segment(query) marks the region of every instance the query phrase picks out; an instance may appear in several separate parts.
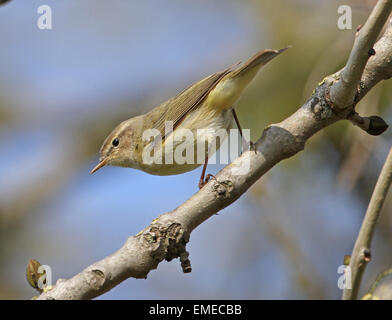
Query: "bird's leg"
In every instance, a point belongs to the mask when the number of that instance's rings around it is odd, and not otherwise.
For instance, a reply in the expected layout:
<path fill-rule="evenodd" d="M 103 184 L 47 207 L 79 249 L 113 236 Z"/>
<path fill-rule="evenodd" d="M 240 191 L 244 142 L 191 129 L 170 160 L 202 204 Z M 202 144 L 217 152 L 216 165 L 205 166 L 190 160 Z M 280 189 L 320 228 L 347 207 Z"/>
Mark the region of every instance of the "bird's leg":
<path fill-rule="evenodd" d="M 205 176 L 206 169 L 208 164 L 208 153 L 205 158 L 205 160 L 202 171 L 198 186 L 200 190 L 204 185 L 208 183 L 208 182 L 211 178 L 215 178 L 215 176 L 211 174 L 207 174 L 207 176 Z"/>
<path fill-rule="evenodd" d="M 234 108 L 230 109 L 232 110 L 232 113 L 235 120 L 236 124 L 241 136 L 241 138 L 243 138 L 242 129 L 237 116 Z"/>
<path fill-rule="evenodd" d="M 237 116 L 235 111 L 234 106 L 231 110 L 237 126 L 241 136 L 242 140 L 247 144 L 248 142 L 245 140 L 243 136 L 241 127 Z M 256 148 L 255 144 L 251 141 L 249 141 L 249 148 L 250 150 L 254 150 L 256 153 Z"/>

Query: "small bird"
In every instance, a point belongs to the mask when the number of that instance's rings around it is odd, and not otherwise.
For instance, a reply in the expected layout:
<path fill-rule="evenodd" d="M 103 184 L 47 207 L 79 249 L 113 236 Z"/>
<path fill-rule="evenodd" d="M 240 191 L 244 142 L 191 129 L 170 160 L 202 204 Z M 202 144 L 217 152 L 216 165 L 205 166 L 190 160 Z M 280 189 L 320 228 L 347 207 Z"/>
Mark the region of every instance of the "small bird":
<path fill-rule="evenodd" d="M 205 175 L 208 160 L 221 145 L 222 141 L 216 142 L 215 150 L 211 149 L 210 141 L 216 140 L 223 130 L 227 131 L 236 125 L 242 136 L 242 131 L 235 111 L 234 106 L 245 88 L 255 76 L 261 67 L 288 48 L 278 50 L 267 49 L 259 52 L 242 65 L 238 64 L 223 71 L 214 73 L 191 85 L 172 98 L 153 109 L 148 113 L 131 118 L 120 123 L 105 139 L 100 150 L 100 160 L 97 166 L 91 170 L 91 174 L 106 165 L 126 167 L 138 169 L 153 175 L 173 175 L 188 172 L 204 164 L 199 183 L 199 188 L 203 187 L 213 175 Z M 189 151 L 192 161 L 180 162 L 173 161 L 173 154 L 181 145 L 181 150 Z M 154 156 L 160 155 L 159 161 L 146 160 L 146 155 L 153 150 Z M 146 139 L 144 135 L 155 131 L 155 138 Z M 186 141 L 185 146 L 183 136 L 190 132 L 194 135 Z M 206 156 L 200 162 L 198 155 L 201 149 Z M 167 131 L 167 124 L 171 124 L 171 129 Z"/>

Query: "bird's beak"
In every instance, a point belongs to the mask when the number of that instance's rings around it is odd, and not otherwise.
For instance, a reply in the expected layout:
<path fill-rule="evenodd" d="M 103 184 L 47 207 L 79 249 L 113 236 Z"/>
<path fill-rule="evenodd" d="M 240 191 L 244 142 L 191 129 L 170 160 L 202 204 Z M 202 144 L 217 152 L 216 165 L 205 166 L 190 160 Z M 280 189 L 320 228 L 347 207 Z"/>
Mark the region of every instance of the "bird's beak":
<path fill-rule="evenodd" d="M 107 158 L 102 159 L 91 171 L 90 174 L 93 174 L 94 173 L 107 164 Z"/>

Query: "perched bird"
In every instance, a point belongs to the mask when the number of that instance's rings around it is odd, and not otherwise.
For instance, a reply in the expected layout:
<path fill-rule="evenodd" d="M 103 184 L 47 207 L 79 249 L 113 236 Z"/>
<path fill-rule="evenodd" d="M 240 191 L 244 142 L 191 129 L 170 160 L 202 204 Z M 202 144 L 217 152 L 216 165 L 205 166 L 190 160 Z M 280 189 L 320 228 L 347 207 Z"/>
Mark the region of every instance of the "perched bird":
<path fill-rule="evenodd" d="M 104 166 L 109 165 L 134 168 L 155 175 L 174 175 L 190 171 L 204 164 L 199 184 L 200 189 L 208 181 L 211 175 L 204 176 L 208 160 L 221 145 L 222 141 L 216 142 L 216 149 L 211 151 L 210 141 L 216 140 L 221 135 L 222 130 L 226 131 L 237 125 L 242 136 L 241 129 L 234 108 L 236 102 L 245 88 L 254 77 L 261 67 L 288 48 L 279 50 L 267 49 L 259 52 L 242 65 L 237 65 L 220 72 L 215 73 L 193 84 L 174 97 L 163 103 L 145 114 L 131 118 L 122 122 L 107 136 L 100 150 L 100 163 L 90 172 L 93 173 Z M 179 153 L 188 152 L 188 161 L 175 161 L 176 157 L 172 158 L 177 149 L 181 149 Z M 201 150 L 205 155 L 200 162 L 200 155 Z"/>

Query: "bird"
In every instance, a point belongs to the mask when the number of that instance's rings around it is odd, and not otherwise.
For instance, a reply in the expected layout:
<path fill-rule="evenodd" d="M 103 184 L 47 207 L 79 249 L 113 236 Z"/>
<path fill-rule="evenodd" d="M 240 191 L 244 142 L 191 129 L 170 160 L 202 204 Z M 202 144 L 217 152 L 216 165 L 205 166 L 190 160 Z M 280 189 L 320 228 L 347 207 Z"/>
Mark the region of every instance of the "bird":
<path fill-rule="evenodd" d="M 91 170 L 91 174 L 108 165 L 138 169 L 150 174 L 163 176 L 181 174 L 193 170 L 202 165 L 203 167 L 198 185 L 201 189 L 214 175 L 205 175 L 208 159 L 221 147 L 223 140 L 218 139 L 222 133 L 237 127 L 242 137 L 242 130 L 235 109 L 236 104 L 244 90 L 255 76 L 261 67 L 286 50 L 291 47 L 287 47 L 279 50 L 267 49 L 258 52 L 243 64 L 239 63 L 222 71 L 214 73 L 190 85 L 175 96 L 146 113 L 126 120 L 117 125 L 105 139 L 99 151 L 100 156 L 98 164 Z M 188 153 L 187 161 L 183 161 L 184 153 Z M 210 142 L 215 140 L 214 149 Z M 177 149 L 181 149 L 179 153 L 175 154 Z"/>

